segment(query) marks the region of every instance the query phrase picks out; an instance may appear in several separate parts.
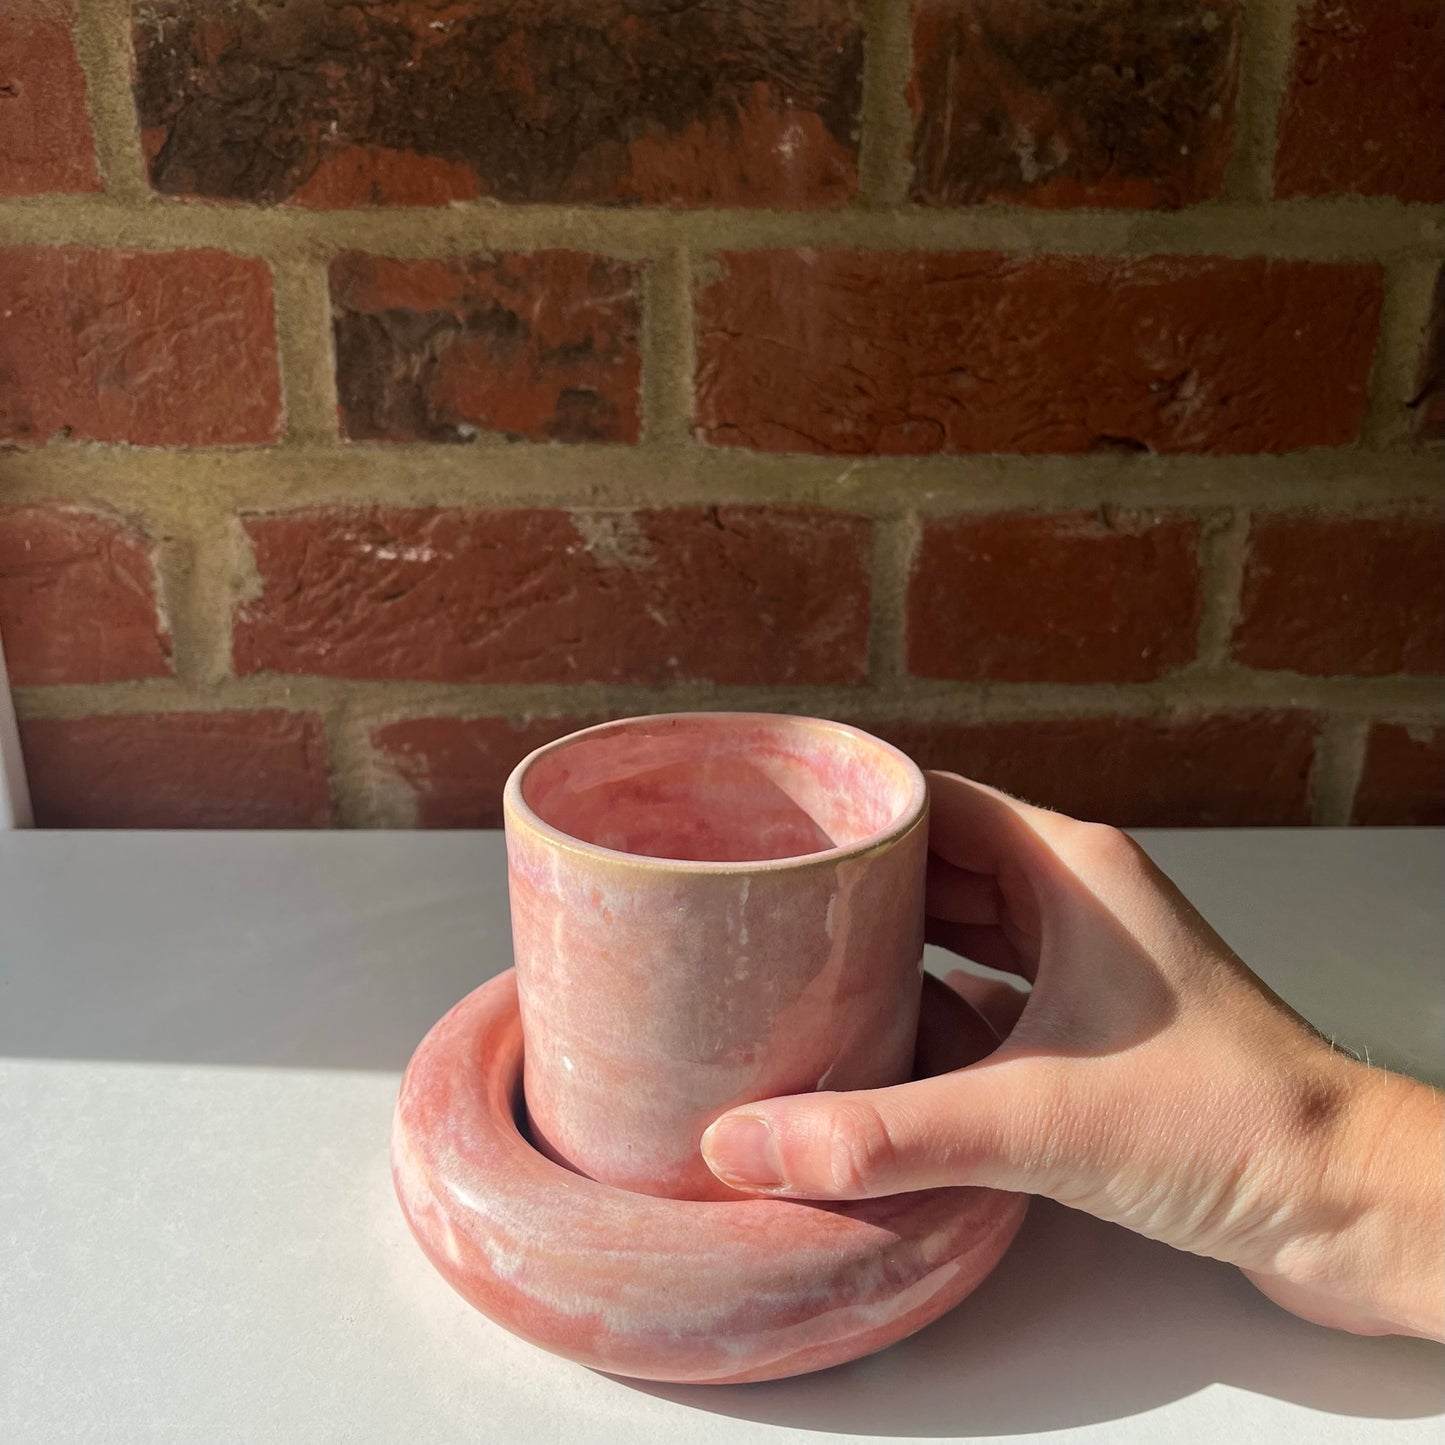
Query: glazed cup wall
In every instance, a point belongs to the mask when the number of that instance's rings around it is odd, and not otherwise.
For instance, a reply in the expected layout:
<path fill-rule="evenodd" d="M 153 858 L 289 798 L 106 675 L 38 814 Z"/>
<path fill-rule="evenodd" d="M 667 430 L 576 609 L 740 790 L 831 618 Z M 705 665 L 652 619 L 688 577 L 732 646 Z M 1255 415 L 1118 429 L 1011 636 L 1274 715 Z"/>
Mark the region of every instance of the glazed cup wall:
<path fill-rule="evenodd" d="M 921 775 L 900 753 L 856 730 L 817 720 L 717 714 L 635 719 L 587 730 L 536 751 L 513 772 L 504 799 L 513 936 L 525 1046 L 524 1093 L 532 1140 L 552 1158 L 606 1184 L 650 1194 L 693 1199 L 729 1197 L 701 1159 L 698 1140 L 709 1123 L 727 1108 L 756 1099 L 817 1089 L 851 1089 L 895 1084 L 910 1077 L 921 985 L 928 800 Z M 557 748 L 610 731 L 732 725 L 744 728 L 774 721 L 826 748 L 840 731 L 862 741 L 864 758 L 908 779 L 908 804 L 861 843 L 798 857 L 733 863 L 679 861 L 613 851 L 568 837 L 538 817 L 523 797 L 528 770 Z"/>

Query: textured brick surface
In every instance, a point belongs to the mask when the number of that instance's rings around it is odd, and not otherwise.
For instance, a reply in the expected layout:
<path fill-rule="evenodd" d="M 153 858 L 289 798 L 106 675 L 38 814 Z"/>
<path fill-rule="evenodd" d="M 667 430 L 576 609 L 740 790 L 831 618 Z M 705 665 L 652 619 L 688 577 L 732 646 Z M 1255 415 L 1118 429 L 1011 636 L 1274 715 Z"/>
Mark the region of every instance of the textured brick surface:
<path fill-rule="evenodd" d="M 1256 515 L 1251 525 L 1241 611 L 1233 642 L 1233 657 L 1250 666 L 1321 675 L 1437 674 L 1445 670 L 1445 529 L 1440 511 L 1421 507 L 1394 514 L 1355 515 L 1306 512 Z"/>
<path fill-rule="evenodd" d="M 340 5 L 331 0 L 143 0 L 135 12 L 136 93 L 152 182 L 166 194 L 264 202 L 290 199 L 312 205 L 433 204 L 488 195 L 505 201 L 810 206 L 839 203 L 855 191 L 862 62 L 859 0 L 735 0 L 728 4 L 676 4 L 669 0 L 418 0 Z"/>
<path fill-rule="evenodd" d="M 169 674 L 171 641 L 158 611 L 151 542 L 115 515 L 65 505 L 35 505 L 0 509 L 0 625 L 11 682 L 18 685 L 107 682 Z"/>
<path fill-rule="evenodd" d="M 502 826 L 501 794 L 510 771 L 533 749 L 601 718 L 552 717 L 522 720 L 499 717 L 459 718 L 436 717 L 406 719 L 376 727 L 370 739 L 378 761 L 380 801 L 389 821 L 431 828 L 475 828 Z"/>
<path fill-rule="evenodd" d="M 869 523 L 859 517 L 804 508 L 725 507 L 575 513 L 554 510 L 318 509 L 244 519 L 263 587 L 237 614 L 233 650 L 236 670 L 314 673 L 346 677 L 505 682 L 586 682 L 853 683 L 863 678 L 867 636 Z"/>
<path fill-rule="evenodd" d="M 0 8 L 0 197 L 57 192 L 95 191 L 100 185 L 86 104 L 85 80 L 76 55 L 70 29 L 75 12 L 67 0 L 6 0 Z"/>
<path fill-rule="evenodd" d="M 1445 200 L 1445 4 L 1432 0 L 1045 0 L 0 0 L 0 234 L 0 345 L 0 618 L 34 760 L 42 818 L 81 823 L 495 825 L 506 772 L 532 745 L 619 708 L 767 705 L 895 719 L 926 760 L 954 764 L 1071 811 L 1132 824 L 1444 821 L 1445 517 L 1429 467 L 1445 440 L 1445 271 L 1425 316 L 1432 203 Z M 1371 725 L 1356 797 L 1337 732 Z M 1232 166 L 1274 156 L 1270 206 Z M 1204 553 L 1201 533 L 1233 509 L 1251 526 Z M 350 751 L 328 775 L 333 718 L 350 717 Z M 1317 731 L 1334 740 L 1312 800 Z"/>
<path fill-rule="evenodd" d="M 21 247 L 0 250 L 0 441 L 37 444 L 57 436 L 143 445 L 195 445 L 269 442 L 280 432 L 281 407 L 270 272 L 264 262 L 207 250 L 160 252 Z"/>
<path fill-rule="evenodd" d="M 1308 196 L 1334 193 L 1393 197 L 1414 203 L 1445 200 L 1445 9 L 1438 0 L 1305 0 L 1296 23 L 1293 65 L 1281 115 L 1275 177 L 1276 192 L 1283 196 Z"/>
<path fill-rule="evenodd" d="M 761 251 L 723 255 L 720 275 L 700 298 L 697 428 L 710 443 L 768 450 L 851 454 L 957 452 L 1267 452 L 1350 443 L 1364 415 L 1381 296 L 1378 268 L 1366 265 L 1213 258 L 1006 257 L 992 254 Z"/>
<path fill-rule="evenodd" d="M 1088 718 L 967 725 L 954 723 L 884 723 L 871 726 L 913 755 L 922 766 L 957 772 L 1078 817 L 1125 826 L 1300 826 L 1311 821 L 1310 792 L 1316 733 L 1315 719 L 1303 713 L 1239 712 L 1188 718 Z"/>
<path fill-rule="evenodd" d="M 1445 267 L 1437 274 L 1417 377 L 1417 391 L 1410 404 L 1414 412 L 1414 429 L 1417 439 L 1427 442 L 1445 441 Z"/>
<path fill-rule="evenodd" d="M 632 442 L 639 434 L 641 268 L 634 264 L 568 252 L 403 262 L 349 252 L 332 261 L 330 275 L 338 394 L 343 431 L 350 438 L 395 441 L 463 441 L 484 430 L 532 440 Z"/>
<path fill-rule="evenodd" d="M 910 97 L 915 120 L 913 198 L 926 203 L 965 204 L 996 201 L 1051 206 L 1177 207 L 1218 196 L 1229 161 L 1239 68 L 1241 12 L 1234 0 L 928 0 L 915 12 Z"/>
<path fill-rule="evenodd" d="M 21 724 L 21 742 L 38 826 L 57 827 L 178 828 L 301 828 L 326 826 L 332 821 L 324 735 L 320 719 L 312 714 L 260 711 L 256 712 L 136 714 L 61 720 L 32 720 Z"/>
<path fill-rule="evenodd" d="M 1095 682 L 1149 680 L 1189 662 L 1195 656 L 1201 609 L 1197 520 L 1165 513 L 1067 512 L 989 515 L 926 519 L 908 590 L 908 669 L 922 677 L 979 680 Z"/>
<path fill-rule="evenodd" d="M 1351 822 L 1368 826 L 1410 825 L 1415 826 L 1445 826 L 1445 729 L 1439 726 L 1415 727 L 1390 723 L 1375 723 L 1367 736 L 1365 760 L 1355 797 Z"/>

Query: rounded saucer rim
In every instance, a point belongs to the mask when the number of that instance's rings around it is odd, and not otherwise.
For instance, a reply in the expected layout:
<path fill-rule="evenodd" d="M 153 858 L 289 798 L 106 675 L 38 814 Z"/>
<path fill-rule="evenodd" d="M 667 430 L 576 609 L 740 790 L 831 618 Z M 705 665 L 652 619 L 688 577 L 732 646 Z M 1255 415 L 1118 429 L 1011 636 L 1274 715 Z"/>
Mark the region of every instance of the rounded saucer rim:
<path fill-rule="evenodd" d="M 407 1065 L 391 1132 L 393 1182 L 408 1225 L 433 1266 L 469 1302 L 502 1326 L 542 1347 L 611 1373 L 668 1382 L 725 1383 L 803 1373 L 870 1353 L 914 1332 L 960 1302 L 990 1273 L 1021 1225 L 1028 1197 L 978 1188 L 939 1189 L 875 1200 L 822 1204 L 773 1196 L 719 1200 L 680 1200 L 626 1191 L 572 1172 L 538 1150 L 517 1126 L 523 1066 L 515 974 L 509 969 L 468 994 L 432 1027 Z M 700 1286 L 700 1309 L 718 1314 L 711 1332 L 681 1312 L 677 1274 Z M 687 1341 L 715 1356 L 714 1367 L 700 1374 L 677 1360 Z M 799 1293 L 825 1298 L 829 1284 L 857 1293 L 848 1304 L 809 1309 Z M 616 1269 L 618 1259 L 642 1261 L 637 1275 Z M 446 1104 L 437 1108 L 425 1085 L 440 1089 Z M 790 1248 L 759 1249 L 789 1236 Z"/>

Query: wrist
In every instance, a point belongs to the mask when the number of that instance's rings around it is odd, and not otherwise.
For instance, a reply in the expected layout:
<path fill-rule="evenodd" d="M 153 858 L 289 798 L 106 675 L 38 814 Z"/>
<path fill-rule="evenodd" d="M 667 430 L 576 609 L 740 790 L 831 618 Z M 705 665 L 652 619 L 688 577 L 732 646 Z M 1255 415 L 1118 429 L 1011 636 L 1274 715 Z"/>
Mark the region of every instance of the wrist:
<path fill-rule="evenodd" d="M 1363 1334 L 1397 1333 L 1445 1339 L 1445 1096 L 1418 1081 L 1340 1058 L 1343 1106 L 1325 1147 L 1302 1163 L 1301 1191 L 1311 1204 L 1299 1217 L 1296 1230 L 1267 1271 L 1245 1271 L 1250 1279 L 1277 1303 L 1314 1322 Z"/>

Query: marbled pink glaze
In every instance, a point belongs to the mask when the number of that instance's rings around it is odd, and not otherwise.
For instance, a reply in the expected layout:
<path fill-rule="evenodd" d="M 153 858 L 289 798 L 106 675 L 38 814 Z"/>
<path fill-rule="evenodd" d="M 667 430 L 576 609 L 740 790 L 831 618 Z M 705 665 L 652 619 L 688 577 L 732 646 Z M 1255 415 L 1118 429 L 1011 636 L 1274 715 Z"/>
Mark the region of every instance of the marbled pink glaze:
<path fill-rule="evenodd" d="M 693 1200 L 732 1198 L 700 1159 L 699 1137 L 716 1116 L 737 1103 L 820 1088 L 849 1089 L 895 1084 L 908 1076 L 916 1033 L 922 947 L 927 795 L 921 773 L 903 754 L 854 728 L 813 719 L 753 714 L 686 714 L 625 720 L 576 733 L 535 752 L 513 772 L 504 796 L 513 933 L 526 1049 L 525 1096 L 534 1139 L 545 1152 L 582 1174 L 626 1189 Z"/>
<path fill-rule="evenodd" d="M 701 1203 L 626 1192 L 570 1173 L 532 1148 L 518 1130 L 524 1040 L 513 975 L 506 973 L 465 998 L 433 1028 L 413 1057 L 403 1081 L 392 1138 L 393 1175 L 400 1203 L 416 1237 L 435 1267 L 468 1301 L 511 1331 L 549 1350 L 601 1370 L 659 1381 L 729 1383 L 775 1378 L 823 1368 L 882 1348 L 929 1323 L 964 1298 L 993 1269 L 1023 1220 L 1027 1197 L 979 1189 L 936 1190 L 830 1207 L 770 1198 Z M 930 981 L 925 1042 L 945 1040 L 949 1055 L 919 1060 L 919 1074 L 959 1066 L 987 1053 L 994 1041 L 958 997 Z"/>

